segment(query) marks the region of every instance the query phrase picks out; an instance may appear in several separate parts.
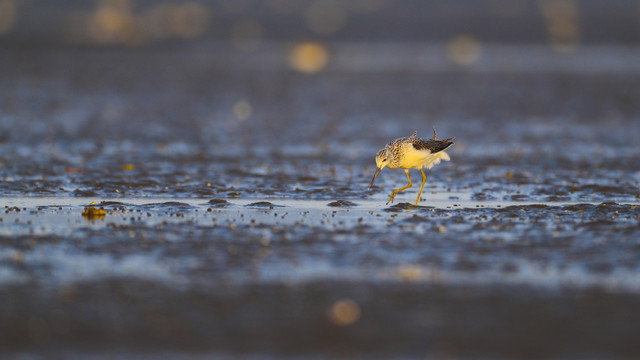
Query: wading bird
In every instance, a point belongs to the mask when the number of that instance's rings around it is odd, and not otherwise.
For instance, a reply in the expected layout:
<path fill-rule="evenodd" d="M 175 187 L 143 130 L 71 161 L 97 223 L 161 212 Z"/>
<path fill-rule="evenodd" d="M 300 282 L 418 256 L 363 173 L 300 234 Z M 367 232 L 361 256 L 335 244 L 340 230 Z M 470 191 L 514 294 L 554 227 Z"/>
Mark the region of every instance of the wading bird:
<path fill-rule="evenodd" d="M 427 140 L 418 138 L 416 130 L 410 137 L 399 138 L 389 143 L 382 149 L 377 152 L 375 160 L 376 160 L 377 169 L 369 187 L 370 190 L 382 168 L 387 167 L 391 169 L 400 168 L 404 169 L 408 180 L 408 185 L 398 189 L 393 190 L 386 204 L 393 201 L 397 193 L 411 187 L 412 183 L 409 174 L 409 169 L 414 168 L 420 168 L 422 175 L 422 181 L 415 205 L 419 202 L 421 193 L 426 180 L 426 176 L 423 170 L 423 167 L 431 168 L 442 160 L 449 161 L 450 159 L 445 150 L 453 144 L 453 137 L 442 140 L 436 140 L 436 131 L 434 126 L 433 133 L 433 137 Z"/>

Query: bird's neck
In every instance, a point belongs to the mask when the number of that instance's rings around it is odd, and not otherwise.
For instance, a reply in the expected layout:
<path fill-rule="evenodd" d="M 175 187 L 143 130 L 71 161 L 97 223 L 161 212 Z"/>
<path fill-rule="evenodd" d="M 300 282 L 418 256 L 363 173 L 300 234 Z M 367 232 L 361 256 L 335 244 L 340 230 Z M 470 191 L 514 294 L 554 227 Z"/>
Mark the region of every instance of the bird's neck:
<path fill-rule="evenodd" d="M 400 158 L 396 156 L 395 155 L 394 153 L 390 151 L 388 154 L 388 157 L 389 161 L 387 167 L 391 168 L 392 169 L 399 167 Z"/>

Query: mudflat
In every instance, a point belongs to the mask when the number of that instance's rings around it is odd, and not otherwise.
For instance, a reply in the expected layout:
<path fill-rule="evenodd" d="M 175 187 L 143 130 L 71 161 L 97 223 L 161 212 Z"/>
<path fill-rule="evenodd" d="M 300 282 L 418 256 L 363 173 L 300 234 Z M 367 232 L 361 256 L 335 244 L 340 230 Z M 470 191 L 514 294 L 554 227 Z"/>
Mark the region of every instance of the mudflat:
<path fill-rule="evenodd" d="M 357 70 L 349 66 L 351 57 L 378 51 L 375 45 L 335 47 L 336 62 L 314 75 L 299 74 L 277 60 L 280 48 L 260 50 L 274 61 L 267 72 L 255 58 L 230 55 L 224 46 L 180 50 L 99 48 L 22 50 L 0 54 L 1 129 L 0 136 L 0 345 L 8 355 L 57 354 L 61 356 L 201 357 L 254 356 L 260 358 L 335 356 L 387 357 L 637 357 L 640 353 L 636 335 L 640 329 L 640 149 L 638 145 L 640 68 L 627 48 L 586 48 L 579 66 L 559 66 L 542 47 L 503 46 L 500 58 L 488 54 L 478 66 L 462 69 L 439 63 L 407 68 L 407 55 L 425 50 L 421 45 L 404 44 L 382 63 L 373 60 Z M 384 205 L 391 190 L 406 185 L 403 171 L 384 169 L 371 190 L 366 190 L 375 169 L 374 155 L 387 141 L 417 132 L 428 138 L 434 125 L 442 138 L 456 136 L 456 143 L 448 152 L 452 158 L 429 171 L 419 207 L 413 205 L 418 185 L 397 195 L 395 204 Z M 501 71 L 508 56 L 543 64 L 535 68 L 516 65 Z M 618 65 L 594 61 L 613 54 Z"/>

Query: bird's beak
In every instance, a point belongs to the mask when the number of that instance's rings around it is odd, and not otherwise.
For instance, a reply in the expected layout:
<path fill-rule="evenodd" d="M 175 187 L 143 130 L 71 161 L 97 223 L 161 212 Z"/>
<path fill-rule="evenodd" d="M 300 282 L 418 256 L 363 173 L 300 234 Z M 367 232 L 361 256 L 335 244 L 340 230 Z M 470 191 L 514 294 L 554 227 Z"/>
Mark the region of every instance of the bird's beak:
<path fill-rule="evenodd" d="M 377 177 L 381 170 L 380 166 L 379 168 L 378 166 L 374 175 L 370 185 L 368 189 L 370 189 L 373 185 L 375 181 L 376 177 Z"/>

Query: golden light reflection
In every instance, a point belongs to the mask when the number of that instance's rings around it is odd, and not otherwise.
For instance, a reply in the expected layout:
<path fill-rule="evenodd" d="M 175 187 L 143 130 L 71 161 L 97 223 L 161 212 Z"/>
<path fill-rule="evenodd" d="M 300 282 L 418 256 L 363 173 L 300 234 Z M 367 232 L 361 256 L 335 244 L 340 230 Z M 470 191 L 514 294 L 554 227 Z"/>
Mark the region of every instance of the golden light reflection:
<path fill-rule="evenodd" d="M 552 48 L 559 52 L 571 53 L 576 51 L 579 46 L 580 38 L 579 15 L 578 3 L 574 0 L 539 0 L 538 4 L 541 12 L 544 18 Z"/>
<path fill-rule="evenodd" d="M 325 68 L 329 60 L 329 53 L 326 47 L 320 44 L 311 42 L 305 42 L 294 46 L 289 55 L 289 62 L 293 69 L 301 72 L 310 73 L 315 73 L 320 71 Z"/>
<path fill-rule="evenodd" d="M 131 1 L 127 0 L 101 0 L 98 6 L 90 21 L 89 30 L 89 35 L 92 40 L 99 43 L 120 43 L 130 45 L 136 45 L 142 42 L 142 34 L 134 16 L 131 10 L 132 8 Z"/>
<path fill-rule="evenodd" d="M 231 32 L 231 39 L 234 46 L 241 50 L 253 50 L 259 45 L 262 39 L 263 32 L 262 25 L 258 21 L 251 19 L 246 19 L 240 21 L 233 25 Z"/>
<path fill-rule="evenodd" d="M 308 28 L 317 33 L 325 35 L 334 33 L 341 29 L 345 25 L 347 18 L 347 11 L 341 3 L 337 1 L 327 0 L 316 0 L 308 7 L 305 13 L 305 17 Z"/>
<path fill-rule="evenodd" d="M 100 0 L 92 13 L 77 12 L 70 15 L 67 22 L 67 28 L 70 40 L 79 43 L 110 44 L 119 44 L 133 46 L 140 45 L 150 40 L 161 39 L 173 37 L 192 38 L 202 35 L 206 30 L 210 21 L 210 13 L 208 7 L 193 1 L 176 4 L 166 3 L 157 4 L 146 12 L 139 13 L 133 12 L 133 0 Z"/>
<path fill-rule="evenodd" d="M 107 32 L 115 32 L 121 30 L 128 22 L 132 16 L 130 11 L 132 6 L 128 0 L 103 0 L 95 15 L 95 21 L 101 28 Z"/>
<path fill-rule="evenodd" d="M 456 64 L 466 66 L 474 64 L 480 59 L 482 52 L 482 47 L 478 40 L 471 36 L 467 35 L 458 35 L 449 41 L 447 48 L 447 52 L 450 59 Z"/>
<path fill-rule="evenodd" d="M 235 102 L 232 110 L 234 115 L 237 120 L 242 121 L 248 120 L 251 117 L 252 113 L 252 107 L 250 103 L 246 100 L 240 100 L 236 102 Z"/>
<path fill-rule="evenodd" d="M 0 0 L 0 35 L 7 33 L 12 30 L 16 20 L 17 14 L 17 7 L 15 2 L 10 0 Z"/>
<path fill-rule="evenodd" d="M 341 300 L 334 303 L 329 311 L 329 318 L 331 322 L 337 325 L 341 326 L 345 326 L 350 325 L 354 323 L 360 319 L 361 313 L 359 305 L 355 301 L 348 299 L 344 300 Z"/>
<path fill-rule="evenodd" d="M 175 36 L 186 38 L 193 38 L 198 36 L 205 32 L 209 24 L 210 18 L 210 13 L 208 8 L 195 2 L 189 2 L 182 4 L 161 4 L 141 16 L 141 19 L 146 36 L 160 39 Z"/>

